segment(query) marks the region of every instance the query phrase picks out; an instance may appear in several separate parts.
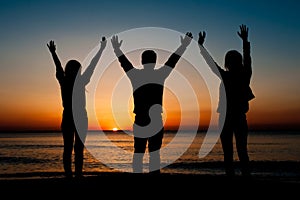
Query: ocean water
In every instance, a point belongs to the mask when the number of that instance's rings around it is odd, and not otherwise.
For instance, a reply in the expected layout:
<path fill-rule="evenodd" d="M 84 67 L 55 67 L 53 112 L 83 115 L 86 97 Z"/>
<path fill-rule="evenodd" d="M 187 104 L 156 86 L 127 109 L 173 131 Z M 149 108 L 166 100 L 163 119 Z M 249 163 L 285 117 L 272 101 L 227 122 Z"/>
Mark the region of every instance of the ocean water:
<path fill-rule="evenodd" d="M 63 144 L 62 136 L 60 132 L 48 133 L 0 133 L 0 177 L 5 177 L 14 174 L 23 174 L 46 173 L 58 174 L 63 172 L 62 162 Z M 253 164 L 254 173 L 263 174 L 300 176 L 300 132 L 261 132 L 250 132 L 248 139 L 248 150 L 250 159 Z M 199 158 L 199 152 L 205 136 L 205 132 L 200 132 L 195 135 L 188 132 L 179 136 L 171 132 L 166 132 L 163 139 L 162 162 L 162 172 L 173 173 L 204 174 L 225 174 L 222 167 L 223 155 L 222 148 L 219 140 L 214 144 L 212 149 L 205 157 Z M 89 132 L 86 143 L 86 147 L 84 157 L 84 173 L 88 174 L 118 171 L 131 172 L 131 163 L 133 148 L 133 140 L 132 135 L 118 132 L 101 133 L 95 132 Z M 144 157 L 144 171 L 147 172 L 148 154 L 146 153 Z M 234 155 L 237 162 L 239 160 L 235 149 Z"/>

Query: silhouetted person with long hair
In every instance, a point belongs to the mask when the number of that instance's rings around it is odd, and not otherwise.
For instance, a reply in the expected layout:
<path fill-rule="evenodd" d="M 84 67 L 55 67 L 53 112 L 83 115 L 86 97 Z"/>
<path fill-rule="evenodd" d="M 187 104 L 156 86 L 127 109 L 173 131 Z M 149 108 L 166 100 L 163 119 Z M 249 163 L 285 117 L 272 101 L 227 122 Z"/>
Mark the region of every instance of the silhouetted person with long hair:
<path fill-rule="evenodd" d="M 233 162 L 233 135 L 235 136 L 236 146 L 238 155 L 240 162 L 241 171 L 244 176 L 250 175 L 249 159 L 247 147 L 248 129 L 246 114 L 249 109 L 249 101 L 254 98 L 254 96 L 250 87 L 250 80 L 252 75 L 252 71 L 250 51 L 250 43 L 248 40 L 248 27 L 241 25 L 238 35 L 243 41 L 243 57 L 237 50 L 230 50 L 225 55 L 225 70 L 220 67 L 212 58 L 203 46 L 206 34 L 205 32 L 199 32 L 198 44 L 202 55 L 211 69 L 221 80 L 219 98 L 219 103 L 217 111 L 219 114 L 219 127 L 221 127 L 221 121 L 224 120 L 224 124 L 220 135 L 224 156 L 225 171 L 227 176 L 233 176 L 235 173 Z"/>
<path fill-rule="evenodd" d="M 105 37 L 102 37 L 100 48 L 82 75 L 81 72 L 82 65 L 76 60 L 68 60 L 64 70 L 56 53 L 56 44 L 51 40 L 47 45 L 54 61 L 56 68 L 56 77 L 60 85 L 63 108 L 61 127 L 63 138 L 64 147 L 63 152 L 63 163 L 65 175 L 68 179 L 73 176 L 72 169 L 72 153 L 74 147 L 75 159 L 75 177 L 82 177 L 83 163 L 84 145 L 88 128 L 88 118 L 86 110 L 86 105 L 85 86 L 88 84 L 96 66 L 106 45 L 107 41 Z M 75 120 L 75 113 L 77 121 Z M 77 112 L 74 112 L 75 108 Z"/>
<path fill-rule="evenodd" d="M 135 173 L 143 173 L 143 158 L 148 142 L 149 162 L 149 173 L 160 173 L 160 152 L 164 131 L 162 116 L 162 107 L 164 84 L 165 81 L 192 40 L 192 35 L 189 31 L 183 39 L 181 36 L 181 44 L 162 67 L 155 69 L 157 58 L 156 52 L 152 50 L 147 50 L 143 51 L 141 57 L 142 69 L 135 68 L 123 53 L 120 48 L 122 41 L 118 42 L 118 36 L 113 36 L 111 40 L 114 51 L 121 65 L 131 82 L 133 88 L 134 108 L 135 118 L 133 127 L 134 143 L 134 152 L 132 164 L 134 174 Z"/>

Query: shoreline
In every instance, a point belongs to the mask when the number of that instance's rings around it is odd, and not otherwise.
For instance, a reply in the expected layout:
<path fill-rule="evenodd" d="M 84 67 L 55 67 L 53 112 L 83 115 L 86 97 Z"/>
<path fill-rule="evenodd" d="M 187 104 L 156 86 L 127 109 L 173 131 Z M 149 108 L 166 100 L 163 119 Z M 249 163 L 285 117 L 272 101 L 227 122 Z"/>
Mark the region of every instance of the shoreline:
<path fill-rule="evenodd" d="M 274 181 L 298 184 L 300 185 L 300 175 L 273 175 L 269 173 L 262 174 L 256 173 L 252 173 L 251 177 L 244 177 L 238 173 L 233 177 L 228 177 L 224 174 L 200 174 L 184 173 L 162 172 L 159 174 L 154 174 L 146 172 L 142 173 L 121 172 L 115 171 L 104 171 L 102 172 L 83 172 L 83 176 L 82 179 L 73 177 L 72 179 L 69 179 L 69 181 L 96 179 L 101 177 L 106 178 L 150 178 L 154 177 L 159 178 L 168 178 L 172 177 L 185 178 L 191 178 L 196 177 L 209 178 L 239 180 L 251 179 L 254 180 L 267 181 L 269 180 Z M 64 172 L 33 172 L 29 173 L 4 174 L 0 174 L 0 184 L 4 182 L 20 182 L 42 180 L 68 180 L 64 176 Z"/>
<path fill-rule="evenodd" d="M 250 161 L 250 164 L 253 177 L 257 177 L 261 179 L 266 178 L 279 179 L 283 180 L 294 179 L 298 179 L 298 182 L 300 182 L 300 161 Z M 223 165 L 223 161 L 215 161 L 211 162 L 175 162 L 161 169 L 161 176 L 170 176 L 174 175 L 183 177 L 184 176 L 188 177 L 197 176 L 213 176 L 211 177 L 220 176 L 220 177 L 225 176 Z M 64 174 L 62 170 L 54 171 L 27 171 L 7 173 L 0 173 L 0 181 L 7 180 L 26 180 L 42 178 L 63 178 Z M 88 169 L 83 170 L 83 174 L 88 177 L 97 176 L 110 176 L 121 175 L 119 176 L 127 175 L 138 176 L 140 175 L 147 176 L 147 172 L 141 173 L 143 174 L 138 174 L 126 171 L 119 171 L 108 167 L 102 169 L 89 171 Z M 236 177 L 240 177 L 239 163 L 237 160 L 234 164 L 235 171 L 236 173 Z"/>

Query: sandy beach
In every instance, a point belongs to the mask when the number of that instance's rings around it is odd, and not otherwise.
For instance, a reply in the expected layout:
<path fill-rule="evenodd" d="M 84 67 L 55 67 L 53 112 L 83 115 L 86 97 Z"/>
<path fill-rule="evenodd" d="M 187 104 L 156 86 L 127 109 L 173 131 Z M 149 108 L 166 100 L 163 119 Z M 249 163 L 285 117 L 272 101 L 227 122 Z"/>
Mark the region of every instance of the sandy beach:
<path fill-rule="evenodd" d="M 134 195 L 137 192 L 142 193 L 146 191 L 145 195 L 153 197 L 157 195 L 172 196 L 176 197 L 184 195 L 186 199 L 198 196 L 207 195 L 221 195 L 230 196 L 238 192 L 249 197 L 257 197 L 257 195 L 269 197 L 276 197 L 281 196 L 287 199 L 296 195 L 300 186 L 300 176 L 282 176 L 260 175 L 253 175 L 250 177 L 243 177 L 239 175 L 230 178 L 224 175 L 209 175 L 172 173 L 150 174 L 148 173 L 138 174 L 123 172 L 109 172 L 85 173 L 83 178 L 64 179 L 63 173 L 57 172 L 50 172 L 42 173 L 37 173 L 17 174 L 14 176 L 1 177 L 0 184 L 1 194 L 11 197 L 40 197 L 57 197 L 58 194 L 71 196 L 84 195 L 98 195 L 105 196 L 110 195 L 115 197 L 124 195 L 131 196 L 131 191 Z"/>

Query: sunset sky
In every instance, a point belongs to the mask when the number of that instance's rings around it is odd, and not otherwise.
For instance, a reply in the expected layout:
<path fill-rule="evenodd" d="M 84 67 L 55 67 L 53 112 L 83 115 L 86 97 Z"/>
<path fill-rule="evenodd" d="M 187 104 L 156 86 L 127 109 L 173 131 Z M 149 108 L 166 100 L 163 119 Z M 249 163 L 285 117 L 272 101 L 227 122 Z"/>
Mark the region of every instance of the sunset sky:
<path fill-rule="evenodd" d="M 0 21 L 1 25 L 0 38 L 1 43 L 0 50 L 0 130 L 28 130 L 35 129 L 40 130 L 59 129 L 62 109 L 59 85 L 55 77 L 55 68 L 50 54 L 46 45 L 51 39 L 57 43 L 57 52 L 63 66 L 71 59 L 76 59 L 83 64 L 88 55 L 98 44 L 101 36 L 105 36 L 109 39 L 112 35 L 122 33 L 133 29 L 147 27 L 158 27 L 181 33 L 192 32 L 196 43 L 198 32 L 205 30 L 207 34 L 205 45 L 216 61 L 222 66 L 224 62 L 224 54 L 231 49 L 241 50 L 241 40 L 238 36 L 239 25 L 246 24 L 249 28 L 249 40 L 251 44 L 251 51 L 253 70 L 251 85 L 256 98 L 250 102 L 250 110 L 248 114 L 248 121 L 251 128 L 300 128 L 300 38 L 300 16 L 299 12 L 300 2 L 296 0 L 276 1 L 215 1 L 190 0 L 180 1 L 169 0 L 163 1 L 100 1 L 84 0 L 72 1 L 0 0 Z M 183 59 L 179 63 L 175 73 L 170 75 L 168 82 L 170 89 L 166 89 L 164 99 L 165 106 L 166 128 L 178 127 L 182 116 L 181 106 L 185 106 L 184 112 L 192 114 L 183 121 L 181 125 L 188 128 L 198 125 L 206 127 L 209 122 L 211 114 L 216 112 L 216 102 L 210 100 L 208 91 L 202 78 L 188 62 Z M 115 127 L 122 129 L 130 129 L 132 125 L 132 112 L 131 85 L 118 63 L 116 59 L 106 69 L 101 79 L 93 81 L 98 87 L 86 86 L 88 102 L 94 98 L 94 107 L 88 107 L 90 129 L 111 129 Z M 195 92 L 186 94 L 182 101 L 175 93 L 188 92 L 180 79 L 179 75 L 184 76 Z M 141 51 L 136 51 L 127 54 L 134 64 L 139 65 Z M 112 54 L 111 44 L 109 40 L 99 65 Z M 164 63 L 170 53 L 162 50 L 158 54 L 158 64 Z M 199 67 L 208 68 L 198 51 L 187 53 L 199 58 Z M 198 102 L 199 110 L 191 103 L 194 93 Z M 179 37 L 174 42 L 174 50 L 180 43 Z M 193 118 L 195 112 L 200 112 L 200 119 Z M 97 66 L 94 78 L 99 77 L 99 67 Z M 124 48 L 129 44 L 123 41 Z M 148 36 L 145 40 L 152 39 Z M 176 91 L 170 90 L 176 87 Z M 95 111 L 96 117 L 92 116 Z"/>

